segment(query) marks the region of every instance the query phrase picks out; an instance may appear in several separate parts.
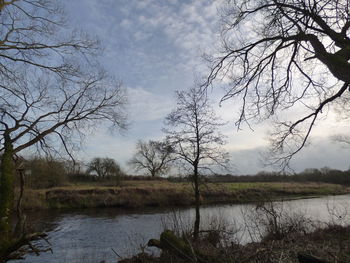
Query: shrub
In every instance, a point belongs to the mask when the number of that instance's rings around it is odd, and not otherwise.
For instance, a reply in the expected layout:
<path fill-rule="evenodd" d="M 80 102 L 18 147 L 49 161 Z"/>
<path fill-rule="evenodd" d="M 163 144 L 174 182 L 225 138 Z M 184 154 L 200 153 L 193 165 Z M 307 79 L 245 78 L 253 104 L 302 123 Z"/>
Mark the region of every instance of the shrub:
<path fill-rule="evenodd" d="M 26 186 L 33 189 L 46 188 L 61 186 L 67 184 L 67 172 L 63 161 L 60 161 L 51 159 L 37 158 L 32 158 L 34 159 L 27 160 L 25 164 L 26 176 Z"/>

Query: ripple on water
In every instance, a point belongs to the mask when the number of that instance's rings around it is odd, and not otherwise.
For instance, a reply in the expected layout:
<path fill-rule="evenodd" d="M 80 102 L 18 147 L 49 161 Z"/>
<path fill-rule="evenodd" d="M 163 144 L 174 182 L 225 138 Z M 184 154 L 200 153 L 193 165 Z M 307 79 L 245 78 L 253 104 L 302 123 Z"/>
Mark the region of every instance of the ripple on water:
<path fill-rule="evenodd" d="M 86 263 L 102 261 L 113 262 L 115 258 L 112 248 L 123 256 L 128 256 L 139 251 L 140 246 L 145 245 L 150 238 L 157 238 L 164 228 L 164 224 L 170 225 L 175 213 L 183 225 L 190 224 L 195 212 L 191 208 L 179 209 L 175 211 L 149 210 L 142 212 L 127 212 L 114 208 L 106 209 L 91 209 L 60 213 L 49 211 L 28 215 L 31 224 L 35 225 L 37 229 L 47 231 L 49 240 L 52 245 L 53 253 L 42 253 L 39 257 L 29 254 L 24 261 L 17 261 L 24 263 L 41 263 L 82 262 Z M 350 215 L 345 215 L 342 211 L 349 211 L 350 195 L 296 200 L 283 202 L 283 206 L 289 211 L 303 213 L 312 218 L 325 222 L 331 220 L 339 220 L 339 215 L 343 221 L 348 220 Z M 222 205 L 202 207 L 201 212 L 203 225 L 209 225 L 214 217 L 224 218 L 227 223 L 238 226 L 244 222 L 243 214 L 255 207 L 251 205 Z M 249 234 L 240 233 L 243 241 L 248 242 Z M 157 250 L 152 250 L 155 254 Z"/>

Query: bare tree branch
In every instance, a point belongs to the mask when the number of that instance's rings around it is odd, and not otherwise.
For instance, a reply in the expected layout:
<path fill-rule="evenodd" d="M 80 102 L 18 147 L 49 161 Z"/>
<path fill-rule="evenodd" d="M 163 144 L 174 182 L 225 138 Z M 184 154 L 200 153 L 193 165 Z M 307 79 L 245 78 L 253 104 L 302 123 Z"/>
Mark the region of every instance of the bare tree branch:
<path fill-rule="evenodd" d="M 350 26 L 349 1 L 335 1 L 265 0 L 261 1 L 245 0 L 229 1 L 222 15 L 222 49 L 219 55 L 207 58 L 212 66 L 204 87 L 216 84 L 216 80 L 223 79 L 227 89 L 222 101 L 229 99 L 237 99 L 241 105 L 236 124 L 239 128 L 243 123 L 249 124 L 252 119 L 264 120 L 284 111 L 304 107 L 305 115 L 297 116 L 290 122 L 283 121 L 279 123 L 279 129 L 276 133 L 277 137 L 273 144 L 272 152 L 277 155 L 273 162 L 281 164 L 283 168 L 287 166 L 291 157 L 302 149 L 310 135 L 314 125 L 325 108 L 335 104 L 347 93 L 350 82 L 350 43 L 349 30 Z"/>
<path fill-rule="evenodd" d="M 86 34 L 74 32 L 66 21 L 63 10 L 59 5 L 59 1 L 49 0 L 0 0 L 0 143 L 0 151 L 1 155 L 0 166 L 1 173 L 0 180 L 0 243 L 6 246 L 0 246 L 0 261 L 5 260 L 8 255 L 4 249 L 21 240 L 21 236 L 13 232 L 10 220 L 14 205 L 14 183 L 15 165 L 13 161 L 13 156 L 27 148 L 34 147 L 49 155 L 62 149 L 73 159 L 73 150 L 76 141 L 82 138 L 85 131 L 104 122 L 111 124 L 113 128 L 126 129 L 126 118 L 125 109 L 126 99 L 125 92 L 120 83 L 107 75 L 103 69 L 98 65 L 96 57 L 100 51 L 97 40 L 89 38 Z"/>
<path fill-rule="evenodd" d="M 196 217 L 194 229 L 194 238 L 197 239 L 199 232 L 200 214 L 199 210 L 200 202 L 200 191 L 199 186 L 201 173 L 208 171 L 212 171 L 212 167 L 226 168 L 229 160 L 228 154 L 220 147 L 225 144 L 224 137 L 218 130 L 223 124 L 215 114 L 206 95 L 199 86 L 197 86 L 187 91 L 180 91 L 176 92 L 177 98 L 177 107 L 167 116 L 165 121 L 167 128 L 164 130 L 167 135 L 167 140 L 170 144 L 176 157 L 180 162 L 182 166 L 188 167 L 190 171 L 190 178 L 193 184 L 195 197 L 196 213 Z"/>
<path fill-rule="evenodd" d="M 150 140 L 151 141 L 145 142 L 139 140 L 136 146 L 136 152 L 133 158 L 129 161 L 129 165 L 133 167 L 137 171 L 146 170 L 152 177 L 159 176 L 167 172 L 170 168 L 170 164 L 173 160 L 173 152 L 172 147 L 167 144 L 167 142 L 158 141 L 154 141 Z"/>

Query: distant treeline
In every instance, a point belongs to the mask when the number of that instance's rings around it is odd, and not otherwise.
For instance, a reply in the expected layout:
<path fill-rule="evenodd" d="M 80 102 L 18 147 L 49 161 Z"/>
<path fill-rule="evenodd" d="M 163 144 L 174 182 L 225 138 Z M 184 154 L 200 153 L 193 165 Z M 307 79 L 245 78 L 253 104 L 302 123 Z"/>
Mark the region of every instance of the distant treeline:
<path fill-rule="evenodd" d="M 44 158 L 35 157 L 30 159 L 24 160 L 25 182 L 25 187 L 37 189 L 40 188 L 49 188 L 74 184 L 88 184 L 108 186 L 115 186 L 120 185 L 123 181 L 134 180 L 146 181 L 159 180 L 165 180 L 173 182 L 189 182 L 189 176 L 153 177 L 149 176 L 131 175 L 125 174 L 120 168 L 118 164 L 107 158 L 101 159 L 102 165 L 98 171 L 91 168 L 93 161 L 86 165 L 73 163 L 68 161 L 58 160 L 54 159 L 48 160 Z M 229 174 L 223 175 L 212 175 L 204 176 L 203 180 L 209 182 L 314 182 L 331 183 L 345 185 L 350 185 L 350 170 L 344 171 L 329 168 L 325 167 L 320 169 L 307 169 L 300 173 L 294 174 L 283 174 L 275 172 L 268 172 L 264 171 L 260 172 L 255 175 L 233 175 Z M 16 178 L 16 184 L 19 184 L 18 178 Z M 94 161 L 99 158 L 95 158 Z"/>
<path fill-rule="evenodd" d="M 50 188 L 64 186 L 74 184 L 88 184 L 95 183 L 106 186 L 116 186 L 120 184 L 125 174 L 116 163 L 112 163 L 112 165 L 102 164 L 99 168 L 103 173 L 99 175 L 90 164 L 86 165 L 86 168 L 82 168 L 83 164 L 76 165 L 78 164 L 65 160 L 51 159 L 36 157 L 29 159 L 23 159 L 21 166 L 21 169 L 24 174 L 24 184 L 25 188 L 37 189 L 44 188 Z M 15 179 L 15 185 L 19 187 L 19 178 L 18 175 Z"/>
<path fill-rule="evenodd" d="M 292 174 L 283 174 L 275 172 L 260 172 L 255 175 L 223 175 L 209 176 L 205 178 L 211 182 L 314 182 L 331 183 L 345 185 L 350 185 L 350 170 L 344 171 L 329 168 L 325 167 L 320 169 L 307 169 L 300 173 Z"/>

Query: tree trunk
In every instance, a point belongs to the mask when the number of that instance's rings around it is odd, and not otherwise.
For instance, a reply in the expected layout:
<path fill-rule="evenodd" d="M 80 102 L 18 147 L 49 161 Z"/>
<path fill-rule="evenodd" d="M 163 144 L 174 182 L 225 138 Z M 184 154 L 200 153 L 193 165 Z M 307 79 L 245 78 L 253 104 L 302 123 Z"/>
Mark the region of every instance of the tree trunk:
<path fill-rule="evenodd" d="M 1 174 L 0 175 L 0 243 L 3 241 L 9 241 L 11 236 L 11 224 L 10 219 L 12 212 L 13 208 L 14 196 L 14 187 L 15 167 L 13 159 L 13 146 L 9 135 L 6 132 L 4 135 L 4 152 L 1 159 L 0 170 Z"/>
<path fill-rule="evenodd" d="M 14 235 L 17 237 L 21 237 L 25 232 L 25 223 L 26 219 L 24 213 L 23 215 L 22 206 L 22 202 L 24 191 L 24 183 L 25 185 L 24 176 L 24 170 L 22 169 L 17 169 L 20 181 L 20 189 L 19 196 L 16 209 L 17 215 L 17 223 L 14 231 Z M 16 164 L 16 168 L 18 168 L 17 166 Z"/>
<path fill-rule="evenodd" d="M 153 179 L 156 175 L 156 172 L 153 168 L 150 172 L 151 172 L 151 176 Z"/>
<path fill-rule="evenodd" d="M 195 196 L 195 216 L 194 231 L 193 236 L 195 241 L 197 241 L 198 240 L 200 224 L 200 199 L 199 184 L 199 180 L 198 169 L 199 168 L 195 167 L 194 172 L 194 179 L 193 177 Z"/>

